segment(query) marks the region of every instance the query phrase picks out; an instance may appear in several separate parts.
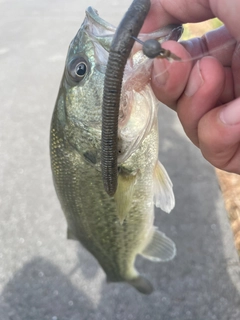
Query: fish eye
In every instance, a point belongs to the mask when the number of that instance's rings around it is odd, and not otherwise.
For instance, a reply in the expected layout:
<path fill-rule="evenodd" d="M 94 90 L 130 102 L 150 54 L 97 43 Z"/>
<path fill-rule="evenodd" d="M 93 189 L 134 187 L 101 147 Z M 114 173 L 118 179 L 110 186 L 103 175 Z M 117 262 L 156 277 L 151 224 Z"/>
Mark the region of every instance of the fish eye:
<path fill-rule="evenodd" d="M 79 62 L 75 68 L 75 72 L 76 76 L 80 77 L 80 78 L 84 77 L 87 71 L 87 66 L 85 62 L 80 62 L 80 64 Z"/>
<path fill-rule="evenodd" d="M 85 59 L 83 58 L 74 58 L 69 64 L 67 69 L 69 74 L 74 81 L 79 82 L 84 78 L 87 73 L 88 69 L 88 65 Z"/>

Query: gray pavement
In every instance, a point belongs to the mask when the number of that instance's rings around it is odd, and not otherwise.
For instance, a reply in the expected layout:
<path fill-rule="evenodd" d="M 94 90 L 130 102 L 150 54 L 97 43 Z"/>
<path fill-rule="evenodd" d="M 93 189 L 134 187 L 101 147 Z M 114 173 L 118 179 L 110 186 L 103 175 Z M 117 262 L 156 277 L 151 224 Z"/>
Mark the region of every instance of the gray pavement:
<path fill-rule="evenodd" d="M 126 284 L 106 284 L 104 274 L 93 257 L 76 242 L 66 240 L 66 224 L 53 188 L 49 157 L 49 129 L 52 111 L 57 94 L 68 46 L 83 21 L 85 8 L 90 5 L 96 8 L 104 19 L 117 24 L 131 1 L 83 0 L 43 0 L 39 1 L 27 0 L 0 0 L 0 100 L 1 104 L 0 127 L 0 313 L 0 320 L 150 320 L 240 320 L 240 268 L 231 233 L 213 168 L 204 160 L 199 152 L 186 138 L 174 113 L 162 107 L 159 113 L 161 138 L 160 143 L 160 157 L 173 181 L 176 198 L 176 207 L 170 215 L 156 211 L 156 225 L 177 243 L 178 255 L 172 262 L 156 264 L 143 259 L 137 259 L 137 268 L 151 280 L 155 287 L 155 292 L 149 296 L 143 296 Z"/>

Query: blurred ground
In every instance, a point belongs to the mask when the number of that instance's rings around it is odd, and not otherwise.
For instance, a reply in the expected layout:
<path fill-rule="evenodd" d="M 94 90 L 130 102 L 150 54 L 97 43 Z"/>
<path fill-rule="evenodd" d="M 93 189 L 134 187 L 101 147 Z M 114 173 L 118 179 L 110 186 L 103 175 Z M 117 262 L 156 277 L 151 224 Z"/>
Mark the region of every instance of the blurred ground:
<path fill-rule="evenodd" d="M 169 215 L 160 212 L 156 212 L 156 225 L 177 243 L 178 254 L 174 261 L 162 264 L 155 264 L 139 258 L 137 262 L 138 269 L 148 277 L 154 285 L 156 290 L 151 296 L 143 296 L 126 284 L 106 284 L 104 274 L 93 257 L 77 243 L 66 240 L 66 224 L 53 188 L 49 159 L 49 129 L 51 117 L 62 73 L 68 45 L 83 21 L 85 8 L 90 5 L 96 8 L 104 19 L 117 25 L 131 1 L 65 0 L 40 1 L 28 0 L 0 0 L 0 99 L 1 103 L 0 132 L 0 222 L 0 320 L 7 320 L 144 320 L 152 319 L 171 320 L 240 320 L 240 268 L 230 228 L 213 168 L 204 160 L 197 149 L 191 145 L 185 136 L 174 113 L 162 107 L 159 113 L 161 138 L 160 145 L 160 157 L 173 181 L 176 198 L 176 209 Z"/>
<path fill-rule="evenodd" d="M 193 23 L 185 24 L 184 27 L 184 32 L 181 39 L 186 40 L 192 37 L 200 37 L 207 31 L 218 28 L 218 27 L 222 26 L 222 22 L 219 19 L 215 18 L 214 19 L 210 19 L 206 21 L 197 23 Z"/>

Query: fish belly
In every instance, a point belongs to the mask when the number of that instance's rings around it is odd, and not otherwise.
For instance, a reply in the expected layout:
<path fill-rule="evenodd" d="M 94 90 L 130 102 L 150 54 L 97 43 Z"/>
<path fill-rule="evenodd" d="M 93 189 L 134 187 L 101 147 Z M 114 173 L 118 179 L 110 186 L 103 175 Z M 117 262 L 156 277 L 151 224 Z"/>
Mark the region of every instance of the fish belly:
<path fill-rule="evenodd" d="M 64 139 L 62 132 L 58 131 L 54 121 L 53 120 L 51 139 L 51 149 L 52 167 L 54 182 L 58 197 L 67 220 L 68 226 L 68 232 L 70 237 L 80 241 L 88 251 L 90 251 L 98 261 L 107 275 L 108 280 L 113 281 L 132 281 L 138 277 L 138 273 L 134 267 L 136 255 L 142 251 L 146 246 L 150 232 L 153 227 L 153 200 L 152 190 L 153 168 L 154 166 L 149 156 L 149 152 L 156 153 L 157 147 L 153 147 L 153 138 L 150 134 L 144 141 L 141 148 L 133 155 L 128 160 L 125 165 L 128 167 L 133 163 L 143 164 L 137 171 L 138 176 L 134 190 L 131 208 L 122 224 L 120 222 L 117 213 L 116 203 L 113 197 L 109 197 L 104 190 L 102 181 L 101 172 L 97 170 L 92 164 L 87 163 L 84 157 Z M 148 150 L 144 150 L 145 145 L 149 145 L 150 140 L 151 144 Z M 148 154 L 147 159 L 144 159 L 144 151 Z M 141 162 L 146 160 L 146 164 Z"/>

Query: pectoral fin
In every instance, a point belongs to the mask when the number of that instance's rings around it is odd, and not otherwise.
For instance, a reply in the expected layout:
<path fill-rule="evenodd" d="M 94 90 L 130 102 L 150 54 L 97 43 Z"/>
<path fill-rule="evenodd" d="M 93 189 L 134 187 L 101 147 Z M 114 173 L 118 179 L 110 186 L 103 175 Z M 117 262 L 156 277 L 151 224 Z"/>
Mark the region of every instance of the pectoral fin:
<path fill-rule="evenodd" d="M 169 238 L 163 233 L 155 229 L 154 233 L 153 234 L 151 242 L 150 242 L 141 254 L 141 255 L 150 260 L 156 262 L 167 261 L 171 260 L 175 257 L 176 253 L 176 247 L 173 241 Z"/>
<path fill-rule="evenodd" d="M 136 179 L 136 175 L 119 174 L 118 179 L 118 186 L 116 192 L 114 196 L 116 203 L 117 209 L 117 213 L 120 223 L 122 224 L 128 213 L 131 207 L 134 189 L 134 187 Z"/>
<path fill-rule="evenodd" d="M 175 199 L 172 187 L 173 187 L 172 183 L 165 169 L 162 164 L 158 161 L 156 164 L 154 172 L 154 202 L 155 206 L 160 208 L 164 211 L 168 213 L 174 208 L 175 204 Z"/>

